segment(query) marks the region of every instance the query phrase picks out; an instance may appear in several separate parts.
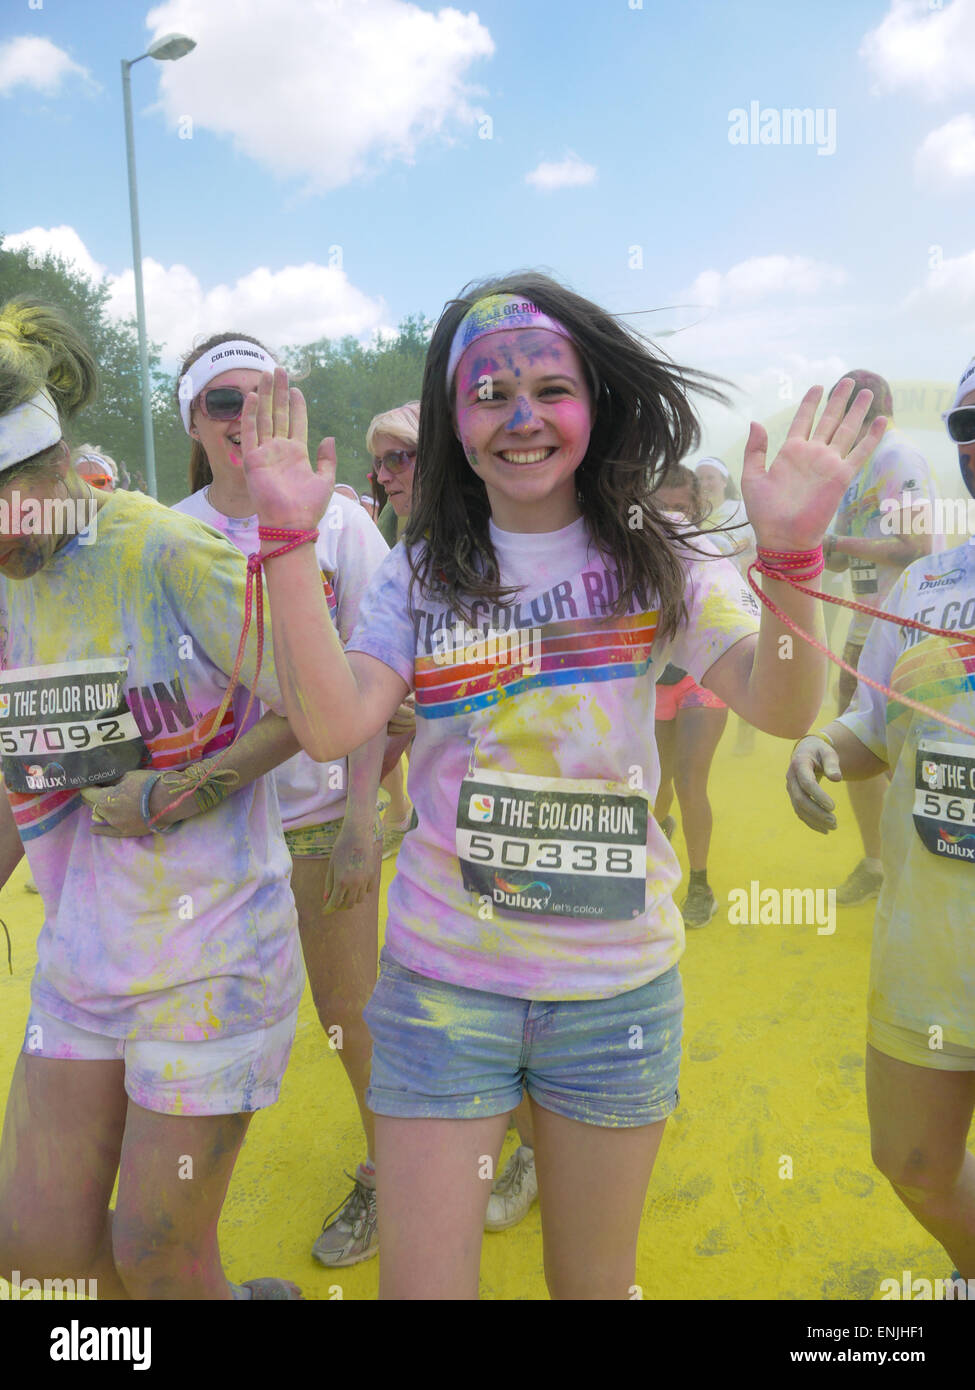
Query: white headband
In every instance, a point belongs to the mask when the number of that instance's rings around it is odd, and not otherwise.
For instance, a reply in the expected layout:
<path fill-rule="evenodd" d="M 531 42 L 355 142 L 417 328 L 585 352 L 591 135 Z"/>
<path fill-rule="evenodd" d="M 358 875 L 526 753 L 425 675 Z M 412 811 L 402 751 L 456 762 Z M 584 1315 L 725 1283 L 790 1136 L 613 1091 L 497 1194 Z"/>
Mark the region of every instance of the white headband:
<path fill-rule="evenodd" d="M 178 391 L 181 416 L 186 432 L 190 432 L 191 403 L 216 376 L 237 367 L 243 367 L 263 372 L 272 372 L 278 364 L 271 356 L 256 344 L 245 340 L 233 340 L 219 344 L 204 354 L 191 365 L 180 379 Z"/>
<path fill-rule="evenodd" d="M 955 399 L 950 409 L 954 409 L 959 405 L 964 397 L 975 390 L 975 357 L 973 357 L 961 377 Z"/>
<path fill-rule="evenodd" d="M 729 471 L 725 464 L 719 459 L 711 456 L 700 459 L 695 466 L 695 472 L 705 465 L 710 466 L 716 469 L 723 475 L 726 480 L 729 479 Z"/>
<path fill-rule="evenodd" d="M 59 442 L 63 436 L 58 411 L 50 394 L 42 389 L 29 400 L 0 416 L 0 468 L 1 472 Z"/>

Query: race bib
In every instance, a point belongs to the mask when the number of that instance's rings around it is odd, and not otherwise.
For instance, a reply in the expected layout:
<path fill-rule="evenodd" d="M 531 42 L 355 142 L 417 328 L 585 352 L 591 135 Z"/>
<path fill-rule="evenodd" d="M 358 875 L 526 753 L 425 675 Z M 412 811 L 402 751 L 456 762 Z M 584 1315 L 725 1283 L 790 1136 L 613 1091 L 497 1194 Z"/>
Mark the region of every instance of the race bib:
<path fill-rule="evenodd" d="M 916 772 L 913 817 L 917 831 L 926 849 L 937 856 L 975 864 L 975 752 L 971 745 L 944 743 L 921 739 L 916 752 Z"/>
<path fill-rule="evenodd" d="M 646 851 L 649 802 L 640 794 L 616 790 L 618 784 L 477 771 L 462 781 L 457 817 L 456 844 L 465 889 L 506 912 L 531 915 L 626 919 L 642 916 L 646 905 Z"/>
<path fill-rule="evenodd" d="M 0 755 L 5 783 L 11 791 L 36 794 L 116 781 L 127 771 L 140 767 L 147 756 L 145 745 L 125 699 L 124 678 L 128 668 L 128 658 L 108 658 L 24 668 L 0 674 Z"/>
<path fill-rule="evenodd" d="M 855 559 L 850 561 L 850 568 L 852 592 L 857 595 L 878 593 L 877 565 L 873 563 Z"/>

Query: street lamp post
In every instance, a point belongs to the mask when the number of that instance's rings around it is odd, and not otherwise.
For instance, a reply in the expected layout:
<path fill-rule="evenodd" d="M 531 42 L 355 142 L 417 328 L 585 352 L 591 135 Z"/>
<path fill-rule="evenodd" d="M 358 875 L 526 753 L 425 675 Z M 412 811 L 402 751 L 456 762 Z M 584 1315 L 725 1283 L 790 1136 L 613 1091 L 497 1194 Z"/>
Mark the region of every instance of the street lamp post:
<path fill-rule="evenodd" d="M 131 96 L 130 68 L 147 57 L 163 60 L 178 60 L 196 47 L 195 41 L 183 35 L 169 34 L 154 41 L 144 54 L 133 60 L 122 60 L 121 65 L 125 127 L 137 321 L 140 363 L 140 373 L 146 480 L 150 495 L 157 497 L 152 410 L 142 268 L 141 243 L 139 225 Z"/>

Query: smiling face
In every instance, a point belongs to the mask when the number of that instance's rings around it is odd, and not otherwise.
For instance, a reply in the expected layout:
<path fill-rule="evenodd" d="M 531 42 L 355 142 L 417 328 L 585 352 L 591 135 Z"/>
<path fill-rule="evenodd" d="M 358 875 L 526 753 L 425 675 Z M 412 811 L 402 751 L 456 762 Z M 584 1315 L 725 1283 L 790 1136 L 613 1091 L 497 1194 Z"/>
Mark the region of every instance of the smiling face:
<path fill-rule="evenodd" d="M 387 466 L 374 463 L 374 470 L 377 480 L 385 490 L 390 503 L 398 517 L 409 517 L 412 504 L 412 491 L 415 468 L 415 458 L 398 472 L 392 472 Z M 404 451 L 415 454 L 415 446 L 410 446 L 401 439 L 389 434 L 379 433 L 373 439 L 375 458 L 382 460 L 386 455 Z"/>
<path fill-rule="evenodd" d="M 215 420 L 206 415 L 203 402 L 206 392 L 221 387 L 235 387 L 245 394 L 258 388 L 262 373 L 251 369 L 235 368 L 221 374 L 210 381 L 194 402 L 191 411 L 191 436 L 199 440 L 205 451 L 214 478 L 231 477 L 238 479 L 244 477 L 240 444 L 240 417 L 232 420 Z"/>
<path fill-rule="evenodd" d="M 473 343 L 460 360 L 456 375 L 455 429 L 470 465 L 485 484 L 495 525 L 505 531 L 542 532 L 562 529 L 580 516 L 574 476 L 585 456 L 591 433 L 592 411 L 585 367 L 573 343 L 546 329 L 522 329 L 489 334 Z"/>

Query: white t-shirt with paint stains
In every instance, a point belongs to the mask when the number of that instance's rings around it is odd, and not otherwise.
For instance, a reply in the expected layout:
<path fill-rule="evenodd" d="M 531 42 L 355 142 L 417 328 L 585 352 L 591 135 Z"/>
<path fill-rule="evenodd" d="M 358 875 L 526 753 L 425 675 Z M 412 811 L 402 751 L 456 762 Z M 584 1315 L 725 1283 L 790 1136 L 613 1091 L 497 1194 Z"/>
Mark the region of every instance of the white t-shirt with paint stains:
<path fill-rule="evenodd" d="M 298 1004 L 304 977 L 287 851 L 273 781 L 263 778 L 231 795 L 214 810 L 181 823 L 173 834 L 115 839 L 91 834 L 92 811 L 70 785 L 23 793 L 7 792 L 46 915 L 38 941 L 32 999 L 51 1014 L 94 1032 L 116 1037 L 197 1041 L 254 1030 L 284 1018 Z M 181 768 L 231 743 L 247 703 L 247 689 L 239 689 L 215 737 L 208 731 L 230 681 L 243 620 L 246 567 L 242 555 L 217 533 L 139 494 L 116 492 L 100 509 L 93 545 L 74 537 L 30 581 L 0 581 L 0 616 L 4 675 L 15 679 L 23 668 L 42 669 L 28 679 L 44 684 L 44 670 L 112 659 L 125 660 L 124 694 L 155 769 Z M 282 713 L 269 629 L 255 696 Z M 242 684 L 253 683 L 257 638 L 252 624 L 241 675 Z M 58 727 L 54 718 L 34 719 L 38 739 L 52 744 Z M 13 746 L 16 708 L 6 707 L 6 747 Z M 60 725 L 70 742 L 83 742 L 81 723 Z M 43 759 L 48 772 L 57 754 Z"/>
<path fill-rule="evenodd" d="M 522 535 L 490 528 L 504 584 L 518 586 L 517 598 L 507 609 L 478 601 L 470 630 L 434 596 L 416 593 L 410 613 L 410 568 L 402 542 L 389 556 L 370 588 L 347 650 L 368 653 L 396 671 L 416 692 L 417 733 L 410 760 L 409 789 L 419 822 L 404 838 L 388 900 L 387 949 L 396 961 L 428 977 L 514 997 L 561 1000 L 611 997 L 656 979 L 677 961 L 683 948 L 683 922 L 672 896 L 681 878 L 677 858 L 651 814 L 660 776 L 654 733 L 655 680 L 670 660 L 700 678 L 733 644 L 758 630 L 757 604 L 731 563 L 721 558 L 691 561 L 686 596 L 689 622 L 667 646 L 657 639 L 655 604 L 636 598 L 626 616 L 606 617 L 616 593 L 608 568 L 589 543 L 584 518 L 555 533 Z"/>
<path fill-rule="evenodd" d="M 357 621 L 362 598 L 389 549 L 377 527 L 361 506 L 340 494 L 333 494 L 329 507 L 318 525 L 319 536 L 315 546 L 331 617 L 343 642 L 347 641 Z M 302 751 L 274 770 L 284 828 L 290 830 L 339 819 L 345 814 L 348 784 L 347 758 L 328 764 L 317 763 Z M 255 554 L 260 547 L 257 514 L 246 518 L 228 518 L 211 506 L 206 487 L 177 503 L 173 509 L 192 515 L 221 532 L 246 555 Z"/>
<path fill-rule="evenodd" d="M 935 481 L 929 463 L 901 431 L 891 427 L 886 432 L 869 460 L 850 485 L 844 495 L 829 531 L 832 536 L 871 539 L 891 539 L 891 532 L 885 528 L 884 503 L 894 499 L 900 507 L 906 497 L 909 507 L 926 502 L 933 507 L 936 493 Z M 854 599 L 871 608 L 881 609 L 904 565 L 850 557 L 849 571 Z M 853 612 L 846 641 L 858 645 L 863 644 L 873 621 L 871 615 Z M 944 536 L 933 536 L 932 554 L 944 550 Z"/>
<path fill-rule="evenodd" d="M 898 702 L 900 694 L 922 703 L 971 728 L 975 728 L 975 544 L 970 542 L 911 564 L 894 583 L 885 611 L 959 634 L 953 639 L 932 636 L 877 619 L 873 622 L 860 659 L 859 672 L 895 691 L 892 699 L 860 681 L 853 702 L 839 721 L 892 770 L 881 822 L 884 880 L 875 918 L 868 1007 L 872 1018 L 928 1036 L 933 1027 L 942 1029 L 944 1042 L 975 1049 L 975 741 Z"/>

